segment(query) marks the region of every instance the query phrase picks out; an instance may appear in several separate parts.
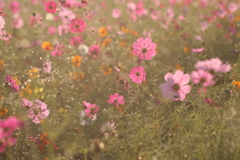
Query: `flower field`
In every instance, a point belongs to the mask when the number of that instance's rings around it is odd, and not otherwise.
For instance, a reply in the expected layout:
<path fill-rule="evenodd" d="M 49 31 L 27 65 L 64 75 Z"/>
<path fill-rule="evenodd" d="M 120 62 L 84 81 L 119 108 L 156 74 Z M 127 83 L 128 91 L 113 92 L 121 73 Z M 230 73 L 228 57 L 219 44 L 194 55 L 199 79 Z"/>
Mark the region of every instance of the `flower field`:
<path fill-rule="evenodd" d="M 0 0 L 0 133 L 0 160 L 154 160 L 240 160 L 240 63 L 239 59 L 240 47 L 240 1 L 234 0 L 80 0 Z"/>

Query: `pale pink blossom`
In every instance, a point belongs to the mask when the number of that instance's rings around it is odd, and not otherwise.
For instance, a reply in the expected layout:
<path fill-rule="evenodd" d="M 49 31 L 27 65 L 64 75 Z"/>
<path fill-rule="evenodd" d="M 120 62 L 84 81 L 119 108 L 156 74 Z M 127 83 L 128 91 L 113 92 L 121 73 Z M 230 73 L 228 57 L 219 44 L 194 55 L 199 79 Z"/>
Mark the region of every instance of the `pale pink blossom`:
<path fill-rule="evenodd" d="M 186 85 L 189 83 L 190 79 L 190 75 L 188 74 L 184 74 L 181 70 L 177 70 L 174 75 L 171 73 L 167 73 L 164 77 L 166 83 L 162 83 L 159 87 L 162 91 L 162 96 L 165 98 L 169 98 L 175 101 L 179 100 L 182 101 L 186 98 L 186 94 L 190 93 L 191 88 L 190 85 Z"/>
<path fill-rule="evenodd" d="M 59 26 L 58 27 L 58 32 L 59 36 L 61 36 L 66 35 L 69 31 L 69 26 L 67 25 L 61 25 Z"/>
<path fill-rule="evenodd" d="M 198 54 L 202 53 L 204 51 L 204 47 L 202 47 L 200 48 L 192 49 L 192 52 Z"/>
<path fill-rule="evenodd" d="M 230 71 L 231 69 L 231 65 L 229 64 L 223 64 L 221 60 L 218 58 L 211 58 L 213 59 L 203 61 L 199 61 L 195 64 L 195 68 L 198 69 L 202 69 L 211 73 L 225 73 Z"/>
<path fill-rule="evenodd" d="M 60 14 L 58 14 L 61 19 L 63 24 L 68 24 L 71 20 L 75 19 L 76 16 L 71 10 L 63 9 L 58 13 Z"/>
<path fill-rule="evenodd" d="M 5 79 L 6 83 L 7 88 L 8 87 L 15 92 L 18 92 L 19 90 L 19 86 L 16 81 L 17 80 L 15 80 L 8 74 Z"/>
<path fill-rule="evenodd" d="M 28 112 L 29 112 L 28 117 L 31 118 L 33 123 L 41 123 L 41 119 L 42 120 L 46 119 L 50 112 L 47 108 L 47 105 L 43 102 L 42 102 L 39 100 L 35 100 L 33 101 L 31 106 L 27 106 L 29 107 Z"/>
<path fill-rule="evenodd" d="M 120 17 L 122 12 L 121 11 L 119 8 L 116 8 L 112 10 L 112 17 L 115 18 L 119 18 Z"/>
<path fill-rule="evenodd" d="M 52 68 L 52 62 L 50 61 L 46 61 L 43 65 L 43 71 L 46 73 L 50 73 Z"/>
<path fill-rule="evenodd" d="M 17 18 L 15 18 L 12 23 L 12 27 L 18 29 L 20 29 L 23 25 L 23 19 L 19 17 Z"/>
<path fill-rule="evenodd" d="M 214 84 L 215 83 L 214 80 L 214 76 L 208 72 L 201 69 L 196 70 L 198 71 L 193 71 L 191 74 L 191 76 L 193 83 L 198 84 L 202 84 L 203 87 L 206 87 Z"/>

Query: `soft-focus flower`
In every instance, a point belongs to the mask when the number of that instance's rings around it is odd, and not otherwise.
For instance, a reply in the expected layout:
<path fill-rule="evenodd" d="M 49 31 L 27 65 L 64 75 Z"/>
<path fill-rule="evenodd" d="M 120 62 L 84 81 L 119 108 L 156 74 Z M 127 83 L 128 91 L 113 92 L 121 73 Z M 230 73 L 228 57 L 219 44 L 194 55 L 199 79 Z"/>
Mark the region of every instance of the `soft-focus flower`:
<path fill-rule="evenodd" d="M 76 15 L 70 10 L 64 9 L 63 10 L 58 13 L 60 14 L 58 14 L 61 19 L 63 24 L 68 24 L 71 20 L 75 19 Z"/>
<path fill-rule="evenodd" d="M 23 19 L 19 17 L 18 17 L 14 19 L 11 25 L 13 25 L 11 26 L 17 29 L 20 29 L 23 25 Z"/>
<path fill-rule="evenodd" d="M 12 77 L 8 74 L 5 79 L 6 83 L 5 81 L 5 86 L 8 87 L 15 92 L 18 92 L 19 90 L 19 85 L 18 85 L 16 80 L 12 79 L 14 78 Z"/>
<path fill-rule="evenodd" d="M 83 32 L 85 27 L 86 27 L 86 23 L 81 19 L 75 19 L 71 20 L 71 23 L 69 24 L 70 32 L 75 33 L 79 33 Z"/>
<path fill-rule="evenodd" d="M 109 103 L 110 103 L 116 106 L 117 108 L 120 104 L 121 105 L 125 103 L 124 99 L 125 98 L 117 93 L 113 93 L 115 94 L 109 96 L 108 104 Z"/>
<path fill-rule="evenodd" d="M 198 54 L 202 53 L 204 51 L 204 47 L 202 47 L 200 48 L 192 49 L 192 52 Z"/>
<path fill-rule="evenodd" d="M 72 59 L 72 65 L 75 66 L 80 66 L 81 65 L 82 57 L 78 55 L 75 55 Z"/>
<path fill-rule="evenodd" d="M 104 37 L 108 34 L 108 32 L 106 28 L 104 27 L 100 27 L 102 28 L 99 28 L 98 32 L 99 36 Z"/>
<path fill-rule="evenodd" d="M 240 81 L 234 81 L 233 80 L 232 85 L 237 86 L 240 90 Z"/>
<path fill-rule="evenodd" d="M 94 57 L 95 59 L 100 53 L 100 47 L 97 45 L 92 45 L 89 50 L 89 55 Z"/>
<path fill-rule="evenodd" d="M 52 50 L 53 48 L 50 42 L 43 42 L 42 45 L 42 49 L 48 51 L 48 50 Z"/>
<path fill-rule="evenodd" d="M 29 102 L 27 107 L 29 107 L 28 113 L 29 111 L 28 117 L 31 118 L 33 123 L 41 123 L 41 120 L 46 119 L 46 118 L 49 114 L 49 110 L 47 109 L 47 105 L 43 102 L 42 102 L 39 100 L 36 100 L 32 101 L 32 103 Z M 24 103 L 22 103 L 22 105 L 26 104 L 26 102 Z"/>
<path fill-rule="evenodd" d="M 44 151 L 46 146 L 47 146 L 51 143 L 53 145 L 54 149 L 59 149 L 53 141 L 48 140 L 48 134 L 44 132 L 43 134 L 40 134 L 39 138 L 29 137 L 29 139 L 34 141 L 35 145 L 36 143 L 38 148 L 42 153 Z"/>
<path fill-rule="evenodd" d="M 46 73 L 50 73 L 52 68 L 51 61 L 46 61 L 43 65 L 43 71 Z"/>
<path fill-rule="evenodd" d="M 75 0 L 58 0 L 59 2 L 59 4 L 60 2 L 62 6 L 66 8 L 70 8 L 73 7 Z"/>
<path fill-rule="evenodd" d="M 129 78 L 131 78 L 133 82 L 140 84 L 141 83 L 145 80 L 146 80 L 146 72 L 144 71 L 144 67 L 142 66 L 138 67 L 135 67 L 130 71 Z"/>
<path fill-rule="evenodd" d="M 79 45 L 83 43 L 83 40 L 81 35 L 77 35 L 79 36 L 74 36 L 70 38 L 70 44 L 74 46 L 75 46 Z"/>
<path fill-rule="evenodd" d="M 108 47 L 110 43 L 110 42 L 113 40 L 109 38 L 105 38 L 101 44 L 103 47 Z"/>
<path fill-rule="evenodd" d="M 10 10 L 14 13 L 18 13 L 20 10 L 20 6 L 18 2 L 16 1 L 12 1 L 10 5 Z"/>
<path fill-rule="evenodd" d="M 207 22 L 202 22 L 201 25 L 201 29 L 202 31 L 206 30 L 209 26 L 209 23 Z"/>
<path fill-rule="evenodd" d="M 156 44 L 151 42 L 153 41 L 149 38 L 143 39 L 144 38 L 140 38 L 136 40 L 138 41 L 136 42 L 134 42 L 132 46 L 133 48 L 132 53 L 133 51 L 133 54 L 138 56 L 140 59 L 151 60 L 154 55 L 155 57 L 156 53 Z"/>
<path fill-rule="evenodd" d="M 215 83 L 214 80 L 214 76 L 208 72 L 201 69 L 196 70 L 198 71 L 193 71 L 191 74 L 191 76 L 193 83 L 198 84 L 199 84 L 199 83 L 203 85 L 203 87 L 206 87 L 214 84 Z"/>
<path fill-rule="evenodd" d="M 58 32 L 59 36 L 66 35 L 69 31 L 69 26 L 67 25 L 62 25 L 58 26 Z"/>
<path fill-rule="evenodd" d="M 88 54 L 89 51 L 89 47 L 83 44 L 82 44 L 78 46 L 78 50 L 79 50 L 81 55 L 85 55 Z"/>
<path fill-rule="evenodd" d="M 58 44 L 54 47 L 54 48 L 51 53 L 52 56 L 61 56 L 65 50 L 65 45 L 61 44 L 62 45 Z"/>
<path fill-rule="evenodd" d="M 51 35 L 55 34 L 56 32 L 56 31 L 55 27 L 49 27 L 48 29 L 48 33 Z"/>
<path fill-rule="evenodd" d="M 161 84 L 159 87 L 162 91 L 162 96 L 165 98 L 170 98 L 175 101 L 179 100 L 182 101 L 186 98 L 186 94 L 190 93 L 190 91 L 191 87 L 188 85 L 187 84 L 190 80 L 190 75 L 188 74 L 183 74 L 183 72 L 179 70 L 177 70 L 174 75 L 171 73 L 167 73 L 164 77 L 166 83 Z"/>
<path fill-rule="evenodd" d="M 195 68 L 198 69 L 202 69 L 211 73 L 225 73 L 230 71 L 231 69 L 231 65 L 229 64 L 223 64 L 221 60 L 218 58 L 211 58 L 213 59 L 203 61 L 199 61 L 195 64 Z"/>
<path fill-rule="evenodd" d="M 85 110 L 85 116 L 88 117 L 93 118 L 95 114 L 97 114 L 99 110 L 99 107 L 95 104 L 91 104 L 85 101 L 82 102 L 86 109 Z"/>
<path fill-rule="evenodd" d="M 4 62 L 1 58 L 0 61 L 0 71 L 4 69 Z"/>
<path fill-rule="evenodd" d="M 1 29 L 0 30 L 0 39 L 5 40 L 5 41 L 10 39 L 11 38 L 13 37 L 5 31 L 7 30 Z"/>
<path fill-rule="evenodd" d="M 53 1 L 47 1 L 47 3 L 46 1 L 44 5 L 46 10 L 46 11 L 50 13 L 56 13 L 57 5 L 58 4 Z"/>
<path fill-rule="evenodd" d="M 109 122 L 108 120 L 106 123 L 105 121 L 105 123 L 101 125 L 100 130 L 104 135 L 106 137 L 108 137 L 111 132 L 116 128 L 115 123 L 114 121 Z"/>
<path fill-rule="evenodd" d="M 94 115 L 92 116 L 94 117 L 86 117 L 86 114 L 84 110 L 83 111 L 79 111 L 80 123 L 81 125 L 85 126 L 86 125 L 90 125 L 96 120 L 97 116 L 96 114 Z"/>
<path fill-rule="evenodd" d="M 121 15 L 121 10 L 118 8 L 116 8 L 112 10 L 112 17 L 115 18 L 119 18 Z"/>
<path fill-rule="evenodd" d="M 105 65 L 102 65 L 101 68 L 103 70 L 103 74 L 106 75 L 107 75 L 111 74 L 112 68 L 109 67 Z"/>
<path fill-rule="evenodd" d="M 0 109 L 0 117 L 5 116 L 7 115 L 8 111 L 8 109 L 4 107 Z"/>
<path fill-rule="evenodd" d="M 40 69 L 34 68 L 33 68 L 29 70 L 28 73 L 28 74 L 31 79 L 35 79 L 40 77 L 39 70 Z"/>
<path fill-rule="evenodd" d="M 80 72 L 70 72 L 70 77 L 78 81 L 80 81 L 85 77 L 84 73 Z"/>

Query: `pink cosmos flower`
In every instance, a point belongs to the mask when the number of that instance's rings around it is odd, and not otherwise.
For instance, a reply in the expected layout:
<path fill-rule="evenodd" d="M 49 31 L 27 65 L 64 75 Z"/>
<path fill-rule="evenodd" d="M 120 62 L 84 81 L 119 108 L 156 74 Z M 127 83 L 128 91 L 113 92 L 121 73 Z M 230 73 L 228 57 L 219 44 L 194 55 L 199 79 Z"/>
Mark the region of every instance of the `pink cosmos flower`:
<path fill-rule="evenodd" d="M 116 8 L 112 10 L 112 17 L 115 18 L 119 18 L 121 15 L 121 10 L 118 8 Z"/>
<path fill-rule="evenodd" d="M 190 75 L 188 74 L 184 74 L 181 70 L 177 70 L 174 75 L 171 73 L 167 73 L 164 77 L 166 83 L 161 84 L 159 87 L 162 91 L 162 96 L 165 98 L 170 98 L 175 101 L 179 100 L 182 101 L 186 98 L 186 94 L 190 93 L 191 87 L 188 85 L 187 84 L 190 80 Z"/>
<path fill-rule="evenodd" d="M 207 22 L 202 22 L 201 25 L 201 29 L 202 31 L 206 30 L 209 26 L 209 23 Z"/>
<path fill-rule="evenodd" d="M 70 44 L 74 46 L 79 46 L 77 45 L 83 44 L 83 40 L 81 35 L 77 35 L 79 36 L 74 36 L 71 38 L 70 39 Z"/>
<path fill-rule="evenodd" d="M 218 58 L 211 58 L 213 59 L 203 61 L 199 61 L 195 64 L 195 68 L 198 69 L 202 69 L 211 73 L 225 73 L 230 71 L 231 69 L 231 65 L 229 64 L 223 64 L 221 60 Z"/>
<path fill-rule="evenodd" d="M 86 7 L 88 3 L 87 0 L 81 0 L 80 2 L 76 2 L 74 3 L 74 7 L 82 7 L 80 8 Z"/>
<path fill-rule="evenodd" d="M 49 27 L 48 29 L 48 33 L 51 35 L 55 34 L 56 32 L 56 31 L 55 27 Z"/>
<path fill-rule="evenodd" d="M 63 24 L 68 24 L 71 20 L 75 19 L 76 15 L 70 10 L 64 9 L 63 10 L 58 13 L 60 14 L 58 14 L 61 19 Z"/>
<path fill-rule="evenodd" d="M 81 19 L 73 19 L 72 21 L 71 19 L 71 24 L 69 25 L 70 31 L 70 32 L 75 33 L 79 33 L 83 32 L 85 27 L 86 27 L 86 23 Z"/>
<path fill-rule="evenodd" d="M 228 7 L 228 11 L 231 13 L 235 12 L 236 10 L 237 12 L 238 6 L 234 3 L 230 3 Z"/>
<path fill-rule="evenodd" d="M 134 42 L 132 46 L 133 47 L 133 51 L 132 51 L 134 55 L 137 55 L 140 59 L 151 60 L 154 55 L 155 57 L 156 53 L 156 44 L 151 42 L 153 41 L 149 38 L 143 39 L 145 38 L 140 38 L 136 40 L 138 41 L 136 42 Z"/>
<path fill-rule="evenodd" d="M 32 103 L 32 105 L 30 105 L 30 102 L 27 107 L 29 107 L 28 113 L 29 111 L 28 117 L 31 118 L 33 123 L 41 123 L 41 120 L 46 119 L 46 118 L 49 114 L 49 110 L 47 109 L 47 105 L 39 100 L 34 100 Z"/>
<path fill-rule="evenodd" d="M 100 47 L 97 45 L 92 45 L 89 50 L 89 55 L 95 57 L 93 58 L 97 58 L 97 57 L 100 53 Z"/>
<path fill-rule="evenodd" d="M 17 28 L 15 29 L 20 29 L 23 25 L 23 19 L 19 17 L 18 17 L 14 19 L 12 23 L 12 27 Z"/>
<path fill-rule="evenodd" d="M 56 13 L 57 5 L 58 4 L 53 1 L 47 1 L 46 3 L 45 1 L 44 7 L 45 5 L 45 10 L 50 13 Z"/>
<path fill-rule="evenodd" d="M 4 28 L 5 24 L 5 20 L 1 15 L 0 18 L 0 30 L 2 30 Z"/>
<path fill-rule="evenodd" d="M 58 26 L 58 32 L 59 36 L 66 35 L 69 31 L 69 26 L 67 25 L 62 25 Z"/>
<path fill-rule="evenodd" d="M 137 16 L 135 14 L 131 14 L 130 17 L 130 18 L 132 22 L 136 22 L 137 20 Z"/>
<path fill-rule="evenodd" d="M 110 103 L 116 106 L 117 108 L 119 105 L 120 104 L 124 104 L 125 103 L 124 99 L 125 98 L 117 93 L 113 93 L 115 94 L 109 96 L 108 104 L 109 103 Z"/>
<path fill-rule="evenodd" d="M 106 122 L 105 123 L 101 125 L 100 130 L 104 135 L 106 138 L 109 137 L 110 133 L 112 133 L 112 131 L 116 128 L 115 123 L 114 121 L 110 121 L 112 122 L 108 121 Z"/>
<path fill-rule="evenodd" d="M 46 61 L 43 66 L 43 71 L 46 73 L 50 73 L 52 68 L 51 62 L 52 63 L 51 61 Z"/>
<path fill-rule="evenodd" d="M 4 1 L 0 0 L 0 7 L 1 9 L 5 7 L 5 5 Z"/>
<path fill-rule="evenodd" d="M 52 52 L 51 53 L 52 56 L 61 56 L 65 50 L 63 49 L 65 49 L 65 45 L 62 44 L 62 45 L 57 44 L 54 48 Z"/>
<path fill-rule="evenodd" d="M 10 5 L 10 10 L 14 13 L 18 13 L 20 10 L 20 6 L 18 2 L 16 1 L 12 1 Z"/>
<path fill-rule="evenodd" d="M 139 1 L 136 5 L 136 9 L 134 11 L 135 14 L 139 16 L 140 16 L 144 15 L 146 10 L 144 9 L 144 5 L 143 1 Z"/>
<path fill-rule="evenodd" d="M 70 8 L 73 7 L 75 0 L 58 0 L 59 2 L 59 4 L 60 2 L 62 6 L 66 8 Z"/>
<path fill-rule="evenodd" d="M 192 52 L 198 54 L 202 53 L 205 49 L 206 48 L 202 47 L 200 48 L 192 49 Z"/>
<path fill-rule="evenodd" d="M 96 116 L 97 112 L 98 114 L 99 108 L 96 104 L 91 104 L 85 101 L 82 102 L 85 107 L 86 107 L 85 112 L 85 116 L 88 117 L 93 118 L 95 114 Z"/>
<path fill-rule="evenodd" d="M 214 80 L 214 76 L 208 72 L 201 69 L 200 69 L 196 71 L 193 71 L 191 74 L 191 76 L 193 83 L 198 84 L 200 83 L 204 86 L 202 87 L 206 87 L 214 84 L 215 83 Z"/>
<path fill-rule="evenodd" d="M 144 67 L 142 66 L 138 67 L 135 67 L 130 71 L 129 78 L 131 78 L 133 82 L 140 84 L 145 80 L 146 80 L 146 72 L 144 71 Z"/>
<path fill-rule="evenodd" d="M 5 79 L 6 82 L 5 83 L 7 87 L 8 87 L 15 92 L 18 92 L 19 90 L 19 86 L 13 78 L 8 74 Z"/>

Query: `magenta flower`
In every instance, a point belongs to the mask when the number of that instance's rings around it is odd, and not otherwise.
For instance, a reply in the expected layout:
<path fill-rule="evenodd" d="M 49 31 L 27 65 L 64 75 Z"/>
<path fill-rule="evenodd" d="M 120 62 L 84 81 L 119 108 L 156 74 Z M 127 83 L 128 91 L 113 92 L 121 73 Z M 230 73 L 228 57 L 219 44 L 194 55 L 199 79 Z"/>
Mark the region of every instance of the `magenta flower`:
<path fill-rule="evenodd" d="M 92 45 L 89 50 L 89 55 L 94 57 L 95 59 L 100 53 L 100 47 L 97 45 Z"/>
<path fill-rule="evenodd" d="M 133 47 L 133 51 L 132 51 L 134 55 L 137 55 L 140 59 L 151 60 L 152 58 L 152 57 L 156 55 L 156 44 L 151 42 L 153 41 L 149 38 L 143 39 L 144 38 L 139 38 L 138 40 L 137 38 L 137 42 L 134 42 L 132 46 Z"/>
<path fill-rule="evenodd" d="M 99 109 L 99 107 L 95 104 L 91 104 L 85 101 L 82 102 L 85 107 L 86 107 L 85 112 L 85 117 L 94 118 L 94 114 L 95 115 L 98 113 Z"/>
<path fill-rule="evenodd" d="M 28 117 L 31 118 L 33 123 L 41 123 L 41 120 L 46 119 L 46 118 L 49 114 L 49 110 L 47 109 L 47 105 L 39 100 L 35 100 L 31 102 L 32 101 L 22 100 L 22 105 L 26 107 L 29 107 L 28 113 L 29 111 Z"/>
<path fill-rule="evenodd" d="M 47 3 L 46 1 L 44 5 L 46 10 L 46 11 L 50 13 L 56 13 L 57 5 L 58 4 L 53 1 L 47 1 Z"/>
<path fill-rule="evenodd" d="M 48 29 L 48 33 L 51 35 L 55 34 L 56 32 L 56 31 L 55 27 L 49 27 Z"/>
<path fill-rule="evenodd" d="M 199 61 L 195 64 L 195 68 L 198 69 L 202 69 L 209 72 L 213 74 L 214 73 L 225 73 L 230 71 L 231 69 L 231 65 L 229 64 L 223 64 L 221 60 L 218 58 L 211 58 L 213 59 L 203 61 Z"/>
<path fill-rule="evenodd" d="M 18 17 L 13 20 L 11 25 L 13 25 L 11 26 L 17 29 L 20 29 L 23 25 L 23 19 L 19 17 Z"/>
<path fill-rule="evenodd" d="M 18 92 L 19 90 L 19 86 L 13 78 L 8 74 L 5 79 L 6 83 L 5 81 L 5 85 L 15 92 Z"/>
<path fill-rule="evenodd" d="M 186 94 L 190 93 L 191 87 L 188 85 L 187 84 L 190 80 L 190 75 L 188 74 L 183 74 L 183 72 L 179 70 L 177 70 L 174 75 L 171 73 L 167 73 L 164 77 L 164 78 L 166 81 L 167 82 L 162 84 L 158 87 L 162 90 L 162 96 L 165 98 L 170 98 L 175 101 L 179 100 L 182 101 L 186 98 Z"/>
<path fill-rule="evenodd" d="M 79 33 L 83 32 L 85 27 L 86 27 L 86 23 L 81 19 L 75 19 L 71 20 L 71 23 L 69 24 L 70 32 L 75 33 Z"/>
<path fill-rule="evenodd" d="M 66 35 L 69 31 L 69 26 L 67 25 L 62 25 L 58 26 L 58 32 L 59 36 Z"/>
<path fill-rule="evenodd" d="M 191 74 L 191 76 L 193 83 L 198 84 L 200 83 L 204 86 L 202 87 L 206 87 L 214 84 L 215 83 L 214 80 L 214 76 L 208 72 L 201 69 L 200 69 L 196 71 L 193 71 Z"/>
<path fill-rule="evenodd" d="M 144 67 L 142 66 L 138 67 L 135 67 L 130 71 L 129 78 L 131 78 L 133 82 L 140 84 L 141 83 L 145 80 L 146 80 L 146 72 L 144 71 Z"/>
<path fill-rule="evenodd" d="M 62 6 L 66 8 L 70 8 L 73 7 L 75 0 L 58 0 L 59 2 L 59 4 L 60 2 Z"/>
<path fill-rule="evenodd" d="M 116 106 L 117 108 L 119 105 L 120 104 L 124 104 L 125 103 L 124 99 L 125 98 L 117 93 L 113 93 L 115 94 L 109 96 L 108 104 L 109 103 L 110 103 Z"/>
<path fill-rule="evenodd" d="M 10 146 L 8 147 L 15 145 L 16 141 L 16 138 L 11 137 L 14 131 L 18 129 L 20 129 L 24 127 L 24 122 L 21 121 L 15 117 L 11 116 L 12 117 L 9 117 L 5 120 L 4 121 L 0 121 L 0 153 L 4 152 L 7 147 Z"/>
<path fill-rule="evenodd" d="M 203 46 L 202 48 L 200 48 L 192 49 L 192 52 L 198 54 L 199 54 L 201 53 L 205 50 Z"/>
<path fill-rule="evenodd" d="M 16 1 L 12 1 L 10 5 L 10 10 L 14 13 L 18 13 L 20 10 L 20 6 L 18 2 Z"/>

